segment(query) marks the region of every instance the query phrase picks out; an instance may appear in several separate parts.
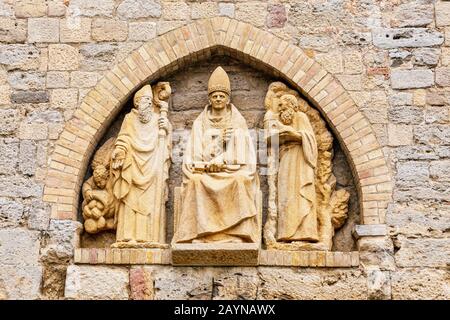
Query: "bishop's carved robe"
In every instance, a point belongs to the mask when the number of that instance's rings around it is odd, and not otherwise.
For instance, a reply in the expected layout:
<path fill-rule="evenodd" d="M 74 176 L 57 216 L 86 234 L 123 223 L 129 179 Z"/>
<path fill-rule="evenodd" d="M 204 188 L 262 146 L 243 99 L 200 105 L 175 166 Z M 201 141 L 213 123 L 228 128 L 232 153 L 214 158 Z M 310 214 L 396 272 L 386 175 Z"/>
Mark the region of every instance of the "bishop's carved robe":
<path fill-rule="evenodd" d="M 126 115 L 114 147 L 124 149 L 127 154 L 121 169 L 113 170 L 113 193 L 117 203 L 116 217 L 117 221 L 117 231 L 116 242 L 134 240 L 141 242 L 150 242 L 158 237 L 153 234 L 152 218 L 157 211 L 164 212 L 164 201 L 160 202 L 161 206 L 157 207 L 156 201 L 157 193 L 163 192 L 162 200 L 168 196 L 167 187 L 161 187 L 157 181 L 167 181 L 170 162 L 170 143 L 171 139 L 170 130 L 163 140 L 158 137 L 158 114 L 153 113 L 149 122 L 143 124 L 140 120 L 137 109 L 133 109 L 130 113 Z M 162 174 L 162 179 L 157 177 Z"/>
<path fill-rule="evenodd" d="M 319 241 L 316 201 L 315 180 L 314 170 L 316 166 L 318 151 L 314 131 L 306 114 L 302 112 L 295 112 L 291 126 L 297 133 L 301 135 L 301 142 L 289 139 L 285 143 L 281 142 L 279 153 L 280 159 L 278 171 L 278 216 L 277 241 Z"/>
<path fill-rule="evenodd" d="M 255 198 L 259 188 L 259 181 L 256 171 L 256 156 L 253 144 L 245 120 L 235 107 L 231 105 L 231 114 L 227 120 L 222 123 L 216 123 L 209 117 L 210 107 L 206 107 L 194 122 L 183 160 L 183 169 L 182 206 L 174 238 L 175 243 L 187 243 L 196 240 L 203 242 L 228 242 L 233 241 L 256 242 L 259 236 Z M 196 173 L 191 166 L 196 163 L 206 163 L 219 156 L 228 167 L 224 171 L 215 173 L 206 172 Z M 234 134 L 221 153 L 220 147 L 223 143 L 221 133 L 224 128 L 234 128 Z"/>

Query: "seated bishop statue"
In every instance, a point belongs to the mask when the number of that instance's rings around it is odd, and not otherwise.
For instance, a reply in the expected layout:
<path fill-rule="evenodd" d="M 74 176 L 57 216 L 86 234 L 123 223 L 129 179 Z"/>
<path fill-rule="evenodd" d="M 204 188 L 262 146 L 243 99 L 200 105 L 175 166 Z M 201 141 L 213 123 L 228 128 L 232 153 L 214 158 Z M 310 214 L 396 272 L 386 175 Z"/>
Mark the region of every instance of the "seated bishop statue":
<path fill-rule="evenodd" d="M 230 103 L 231 90 L 229 77 L 222 67 L 217 67 L 210 77 L 208 84 L 209 103 L 195 120 L 187 143 L 183 161 L 183 183 L 181 191 L 181 207 L 175 223 L 176 229 L 172 243 L 252 243 L 259 242 L 259 214 L 256 203 L 256 196 L 259 191 L 259 180 L 256 169 L 256 155 L 253 143 L 245 120 L 236 107 Z"/>

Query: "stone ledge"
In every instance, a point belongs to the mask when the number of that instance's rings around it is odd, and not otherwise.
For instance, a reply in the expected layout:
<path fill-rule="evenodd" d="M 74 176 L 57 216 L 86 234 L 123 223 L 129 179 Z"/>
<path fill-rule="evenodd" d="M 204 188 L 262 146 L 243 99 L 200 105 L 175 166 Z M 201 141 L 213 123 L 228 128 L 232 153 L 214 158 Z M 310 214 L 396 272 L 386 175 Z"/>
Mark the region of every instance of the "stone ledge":
<path fill-rule="evenodd" d="M 74 260 L 75 264 L 153 264 L 151 265 L 158 264 L 166 265 L 171 264 L 171 251 L 168 249 L 120 249 L 98 248 L 81 248 L 75 249 Z"/>
<path fill-rule="evenodd" d="M 298 267 L 359 267 L 359 251 L 347 252 L 304 251 L 259 250 L 259 261 L 251 265 L 256 266 L 275 266 Z M 74 259 L 75 264 L 108 265 L 172 265 L 172 251 L 169 249 L 120 249 L 98 248 L 80 248 L 75 250 Z M 188 264 L 193 266 L 198 264 Z"/>
<path fill-rule="evenodd" d="M 351 231 L 357 240 L 361 237 L 376 236 L 386 236 L 387 234 L 387 226 L 384 224 L 372 224 L 370 225 L 355 225 L 353 230 Z"/>
<path fill-rule="evenodd" d="M 260 255 L 259 265 L 264 266 L 280 266 L 303 267 L 355 267 L 359 266 L 359 252 L 356 251 L 352 252 L 342 252 L 320 251 L 292 251 L 270 250 L 261 250 Z"/>

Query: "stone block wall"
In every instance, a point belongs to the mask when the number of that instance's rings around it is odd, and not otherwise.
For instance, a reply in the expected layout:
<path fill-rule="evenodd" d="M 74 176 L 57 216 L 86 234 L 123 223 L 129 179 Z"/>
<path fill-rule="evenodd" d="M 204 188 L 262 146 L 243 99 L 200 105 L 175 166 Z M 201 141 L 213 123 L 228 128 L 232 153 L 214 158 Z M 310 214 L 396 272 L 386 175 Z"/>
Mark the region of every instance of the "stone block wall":
<path fill-rule="evenodd" d="M 437 0 L 297 1 L 248 1 L 242 0 L 203 1 L 119 0 L 0 0 L 0 299 L 121 298 L 288 298 L 327 298 L 450 299 L 448 266 L 450 262 L 450 193 L 450 1 Z M 131 52 L 150 39 L 195 20 L 216 16 L 226 16 L 254 25 L 298 46 L 338 79 L 370 122 L 384 151 L 394 177 L 393 199 L 386 216 L 389 237 L 358 242 L 362 262 L 359 268 L 175 268 L 167 266 L 123 267 L 73 265 L 73 248 L 79 246 L 80 222 L 50 219 L 50 211 L 43 201 L 43 187 L 50 155 L 65 123 L 83 98 L 104 74 Z M 104 290 L 101 283 L 110 283 L 116 290 Z M 177 286 L 180 279 L 191 284 L 188 288 Z M 368 267 L 376 259 L 376 268 Z"/>

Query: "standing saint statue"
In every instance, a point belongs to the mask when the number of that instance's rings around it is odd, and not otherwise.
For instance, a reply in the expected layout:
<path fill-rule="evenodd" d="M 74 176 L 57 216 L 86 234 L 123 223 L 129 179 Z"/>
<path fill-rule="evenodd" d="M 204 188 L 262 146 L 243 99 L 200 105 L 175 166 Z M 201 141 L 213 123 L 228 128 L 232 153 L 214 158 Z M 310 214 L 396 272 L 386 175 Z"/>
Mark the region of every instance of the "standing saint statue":
<path fill-rule="evenodd" d="M 347 217 L 349 194 L 345 189 L 336 190 L 336 179 L 332 172 L 333 144 L 333 139 L 318 111 L 313 108 L 300 96 L 298 92 L 289 88 L 283 82 L 274 82 L 269 85 L 265 100 L 266 113 L 264 119 L 264 125 L 269 145 L 268 152 L 268 184 L 269 188 L 268 201 L 268 213 L 264 229 L 264 240 L 268 249 L 291 250 L 332 250 L 334 231 L 343 225 Z"/>
<path fill-rule="evenodd" d="M 150 85 L 146 85 L 134 95 L 134 107 L 131 112 L 126 115 L 116 140 L 112 156 L 113 194 L 116 200 L 116 216 L 117 225 L 116 242 L 112 247 L 165 247 L 165 239 L 164 203 L 167 198 L 167 182 L 170 163 L 171 145 L 171 126 L 165 115 L 168 107 L 167 101 L 157 99 L 159 111 L 155 108 L 153 91 Z M 158 96 L 167 98 L 170 94 L 170 86 L 166 85 L 165 90 L 169 92 Z"/>
<path fill-rule="evenodd" d="M 278 183 L 278 217 L 277 240 L 281 242 L 289 241 L 304 241 L 315 242 L 319 241 L 315 183 L 315 170 L 317 162 L 317 144 L 314 132 L 307 115 L 299 110 L 299 105 L 296 97 L 285 93 L 280 100 L 281 104 L 279 108 L 279 120 L 276 120 L 275 127 L 279 136 L 280 147 L 279 152 Z"/>
<path fill-rule="evenodd" d="M 188 142 L 183 161 L 183 184 L 181 194 L 181 208 L 177 220 L 173 243 L 243 243 L 254 243 L 259 241 L 260 233 L 258 225 L 259 214 L 256 203 L 256 196 L 259 191 L 259 181 L 256 169 L 256 155 L 250 134 L 245 120 L 236 107 L 230 103 L 231 90 L 229 78 L 224 69 L 218 66 L 212 74 L 208 83 L 209 103 L 195 121 Z"/>

